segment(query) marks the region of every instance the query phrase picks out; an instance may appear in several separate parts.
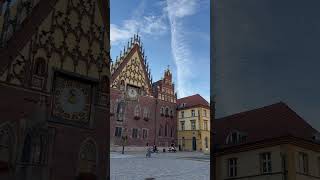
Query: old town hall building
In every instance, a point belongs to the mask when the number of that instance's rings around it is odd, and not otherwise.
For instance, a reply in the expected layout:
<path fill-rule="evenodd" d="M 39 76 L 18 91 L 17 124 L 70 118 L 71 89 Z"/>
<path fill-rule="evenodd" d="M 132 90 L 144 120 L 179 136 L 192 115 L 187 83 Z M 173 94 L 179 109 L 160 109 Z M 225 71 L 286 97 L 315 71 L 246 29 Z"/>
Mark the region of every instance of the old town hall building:
<path fill-rule="evenodd" d="M 110 112 L 111 116 L 110 121 L 110 141 L 111 147 L 121 145 L 125 142 L 127 146 L 137 146 L 156 145 L 162 147 L 170 145 L 172 143 L 176 143 L 177 135 L 176 102 L 176 94 L 174 90 L 174 85 L 172 81 L 172 75 L 169 69 L 165 70 L 163 78 L 156 82 L 152 82 L 151 74 L 145 53 L 139 36 L 135 35 L 128 43 L 124 50 L 111 66 L 111 79 L 110 84 L 111 88 L 110 93 L 111 97 L 110 108 Z"/>
<path fill-rule="evenodd" d="M 0 139 L 0 180 L 74 180 L 79 179 L 101 180 L 108 179 L 108 160 L 109 139 L 105 138 L 109 132 L 108 116 L 109 118 L 108 103 L 109 87 L 104 85 L 109 83 L 110 74 L 109 67 L 110 32 L 109 23 L 110 9 L 108 0 L 0 0 Z"/>

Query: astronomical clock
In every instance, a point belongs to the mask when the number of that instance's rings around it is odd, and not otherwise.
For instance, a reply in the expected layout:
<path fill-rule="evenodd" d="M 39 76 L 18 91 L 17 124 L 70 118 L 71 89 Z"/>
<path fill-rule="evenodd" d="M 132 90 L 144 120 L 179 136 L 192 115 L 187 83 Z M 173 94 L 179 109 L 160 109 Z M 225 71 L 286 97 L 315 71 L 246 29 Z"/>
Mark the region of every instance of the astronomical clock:
<path fill-rule="evenodd" d="M 54 121 L 59 121 L 63 123 L 72 124 L 77 124 L 88 125 L 90 120 L 93 98 L 93 92 L 94 88 L 92 83 L 86 81 L 80 80 L 74 77 L 70 77 L 65 75 L 60 75 L 60 72 L 59 75 L 55 76 L 53 87 L 53 100 L 52 113 Z"/>
<path fill-rule="evenodd" d="M 127 94 L 127 99 L 130 100 L 137 100 L 138 98 L 138 96 L 140 92 L 139 87 L 136 87 L 131 85 L 127 85 L 126 96 Z"/>

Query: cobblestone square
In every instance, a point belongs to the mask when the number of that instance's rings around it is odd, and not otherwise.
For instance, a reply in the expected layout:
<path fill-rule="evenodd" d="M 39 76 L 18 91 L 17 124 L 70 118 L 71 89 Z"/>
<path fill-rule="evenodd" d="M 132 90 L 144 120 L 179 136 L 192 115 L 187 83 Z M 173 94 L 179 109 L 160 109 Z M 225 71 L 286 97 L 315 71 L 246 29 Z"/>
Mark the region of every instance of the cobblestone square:
<path fill-rule="evenodd" d="M 150 158 L 145 158 L 145 152 L 127 152 L 123 155 L 120 153 L 113 152 L 110 154 L 110 158 L 111 167 L 110 165 L 111 180 L 144 180 L 148 178 L 154 178 L 154 180 L 209 180 L 210 168 L 210 155 L 203 155 L 203 153 L 195 152 L 188 152 L 166 153 L 153 153 Z"/>

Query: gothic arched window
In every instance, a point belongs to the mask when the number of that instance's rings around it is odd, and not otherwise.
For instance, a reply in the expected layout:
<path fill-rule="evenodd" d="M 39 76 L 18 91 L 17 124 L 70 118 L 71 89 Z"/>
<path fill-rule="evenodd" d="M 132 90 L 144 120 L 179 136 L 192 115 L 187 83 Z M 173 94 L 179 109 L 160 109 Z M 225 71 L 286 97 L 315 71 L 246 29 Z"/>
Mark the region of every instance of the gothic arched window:
<path fill-rule="evenodd" d="M 34 74 L 40 76 L 44 76 L 46 72 L 46 63 L 45 59 L 41 58 L 37 58 L 35 61 L 34 66 Z"/>
<path fill-rule="evenodd" d="M 161 107 L 160 111 L 161 115 L 164 115 L 164 107 Z"/>
<path fill-rule="evenodd" d="M 123 121 L 124 111 L 125 106 L 124 102 L 119 102 L 117 106 L 117 111 L 118 121 Z"/>
<path fill-rule="evenodd" d="M 136 117 L 140 117 L 140 106 L 138 105 L 136 105 L 135 109 L 134 114 Z"/>
<path fill-rule="evenodd" d="M 168 124 L 166 124 L 165 127 L 165 136 L 169 135 L 168 134 Z"/>
<path fill-rule="evenodd" d="M 29 133 L 25 138 L 23 148 L 21 161 L 25 163 L 29 163 L 31 159 L 31 146 L 32 148 L 31 136 Z"/>
<path fill-rule="evenodd" d="M 144 108 L 144 110 L 143 115 L 144 119 L 148 119 L 149 117 L 149 112 L 148 108 Z"/>
<path fill-rule="evenodd" d="M 169 116 L 169 108 L 167 106 L 165 110 L 165 115 L 168 116 Z"/>

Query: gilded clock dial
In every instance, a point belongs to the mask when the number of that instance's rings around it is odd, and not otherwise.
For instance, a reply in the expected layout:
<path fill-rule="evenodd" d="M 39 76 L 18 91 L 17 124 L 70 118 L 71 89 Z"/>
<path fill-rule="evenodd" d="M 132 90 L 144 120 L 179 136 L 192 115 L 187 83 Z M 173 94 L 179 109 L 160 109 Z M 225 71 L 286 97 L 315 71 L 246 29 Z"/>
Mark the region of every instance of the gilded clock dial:
<path fill-rule="evenodd" d="M 134 98 L 137 96 L 137 90 L 133 88 L 131 88 L 127 91 L 130 91 L 128 93 L 129 97 Z"/>
<path fill-rule="evenodd" d="M 80 81 L 59 77 L 58 76 L 55 82 L 55 86 L 53 110 L 54 115 L 67 120 L 80 121 L 84 122 L 88 122 L 90 117 L 91 97 L 91 85 Z"/>
<path fill-rule="evenodd" d="M 64 88 L 61 93 L 60 99 L 59 100 L 62 106 L 61 106 L 65 113 L 78 113 L 84 110 L 85 106 L 85 102 L 86 98 L 84 94 L 81 90 L 82 89 L 70 88 Z"/>

